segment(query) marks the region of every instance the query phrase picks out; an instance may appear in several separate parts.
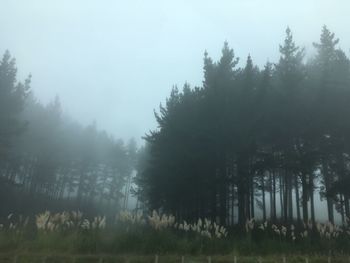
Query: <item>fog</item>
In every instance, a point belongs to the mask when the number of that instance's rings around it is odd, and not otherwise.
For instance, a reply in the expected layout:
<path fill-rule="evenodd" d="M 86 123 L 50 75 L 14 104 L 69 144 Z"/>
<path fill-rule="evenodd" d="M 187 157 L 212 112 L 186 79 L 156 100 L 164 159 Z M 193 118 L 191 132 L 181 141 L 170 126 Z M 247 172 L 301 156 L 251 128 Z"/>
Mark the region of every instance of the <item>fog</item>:
<path fill-rule="evenodd" d="M 24 79 L 29 73 L 33 74 L 31 87 L 37 98 L 44 103 L 51 101 L 57 94 L 60 98 L 64 111 L 74 119 L 85 125 L 95 120 L 98 126 L 117 137 L 127 139 L 134 136 L 139 144 L 143 143 L 141 137 L 148 131 L 156 127 L 153 110 L 158 108 L 160 102 L 164 102 L 174 84 L 180 87 L 187 81 L 192 87 L 202 85 L 203 73 L 203 56 L 205 49 L 215 59 L 219 58 L 223 42 L 227 40 L 243 63 L 250 52 L 255 64 L 261 66 L 268 60 L 272 62 L 278 62 L 278 45 L 283 42 L 285 27 L 290 26 L 297 44 L 306 48 L 308 55 L 312 54 L 312 41 L 317 41 L 324 23 L 340 38 L 340 45 L 348 55 L 350 43 L 348 11 L 350 7 L 349 1 L 301 1 L 257 1 L 253 0 L 199 1 L 87 1 L 80 0 L 50 1 L 2 0 L 0 4 L 1 13 L 0 20 L 0 54 L 8 49 L 16 59 L 19 71 L 18 79 Z"/>
<path fill-rule="evenodd" d="M 26 230 L 32 231 L 27 241 L 40 242 L 40 236 L 55 232 L 70 233 L 74 241 L 87 233 L 104 234 L 109 238 L 124 231 L 127 238 L 130 225 L 151 230 L 147 235 L 152 236 L 155 230 L 171 227 L 175 231 L 192 231 L 204 238 L 234 238 L 236 232 L 251 242 L 255 237 L 249 234 L 270 231 L 258 242 L 283 235 L 287 243 L 321 240 L 315 251 L 324 250 L 323 238 L 347 241 L 338 250 L 343 252 L 350 243 L 350 40 L 349 1 L 276 1 L 239 0 L 215 1 L 94 1 L 0 0 L 0 233 L 0 242 L 18 226 L 23 235 L 13 247 L 25 250 L 20 243 L 27 239 Z M 86 244 L 83 237 L 81 245 L 75 252 L 110 253 L 112 246 L 97 248 L 98 240 Z M 123 252 L 128 245 L 118 236 L 115 251 Z M 158 253 L 157 242 L 139 239 L 155 247 L 148 250 Z M 204 251 L 202 239 L 199 253 Z M 8 246 L 0 243 L 0 251 Z M 326 246 L 338 246 L 338 241 Z"/>

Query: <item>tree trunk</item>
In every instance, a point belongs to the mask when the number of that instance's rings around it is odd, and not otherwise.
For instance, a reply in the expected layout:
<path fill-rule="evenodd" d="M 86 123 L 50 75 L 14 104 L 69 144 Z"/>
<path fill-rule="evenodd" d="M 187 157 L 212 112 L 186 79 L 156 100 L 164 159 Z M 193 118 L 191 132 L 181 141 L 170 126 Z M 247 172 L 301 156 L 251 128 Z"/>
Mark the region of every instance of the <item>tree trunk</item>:
<path fill-rule="evenodd" d="M 250 212 L 251 218 L 253 218 L 255 217 L 254 197 L 254 181 L 253 174 L 251 174 L 250 179 L 251 177 L 250 182 L 250 200 L 251 214 Z"/>
<path fill-rule="evenodd" d="M 322 160 L 322 169 L 325 185 L 326 196 L 327 204 L 328 216 L 328 220 L 333 223 L 334 223 L 333 203 L 333 201 L 328 195 L 328 191 L 330 186 L 329 177 L 328 165 L 324 157 Z"/>
<path fill-rule="evenodd" d="M 311 210 L 311 219 L 314 226 L 315 224 L 315 214 L 314 197 L 314 177 L 312 172 L 311 171 L 309 178 L 310 178 L 309 181 L 309 187 L 310 193 L 309 191 L 310 196 Z"/>
<path fill-rule="evenodd" d="M 300 206 L 299 188 L 298 180 L 298 176 L 295 176 L 295 182 L 294 180 L 295 186 L 295 194 L 296 208 L 297 216 L 297 220 L 300 224 L 301 219 Z"/>
<path fill-rule="evenodd" d="M 270 188 L 271 186 L 270 191 L 270 220 L 274 221 L 273 220 L 274 216 L 273 217 L 274 213 L 273 215 L 274 208 L 273 201 L 273 181 L 272 174 L 273 173 L 269 172 L 269 178 Z"/>
<path fill-rule="evenodd" d="M 263 220 L 266 221 L 266 211 L 265 196 L 265 191 L 264 176 L 264 172 L 261 177 L 262 179 L 261 183 L 262 187 L 262 204 L 263 208 L 262 206 L 263 212 Z"/>
<path fill-rule="evenodd" d="M 273 213 L 273 219 L 275 222 L 277 218 L 276 203 L 276 178 L 275 171 L 273 171 L 273 186 L 272 184 L 273 188 L 273 211 L 272 209 Z"/>
<path fill-rule="evenodd" d="M 279 179 L 280 195 L 280 202 L 281 216 L 281 220 L 283 220 L 284 216 L 283 217 L 284 213 L 284 208 L 283 197 L 284 193 L 283 188 L 282 176 L 279 172 Z"/>
<path fill-rule="evenodd" d="M 345 218 L 344 203 L 344 199 L 342 194 L 340 194 L 340 212 L 343 226 L 345 222 Z"/>
<path fill-rule="evenodd" d="M 303 221 L 306 222 L 308 221 L 308 190 L 306 179 L 306 174 L 304 173 L 303 172 L 301 176 L 302 182 L 302 201 L 303 217 Z"/>
<path fill-rule="evenodd" d="M 219 193 L 219 197 L 220 205 L 219 203 L 220 211 L 219 217 L 220 219 L 220 224 L 222 225 L 226 225 L 226 202 L 227 198 L 226 185 L 226 171 L 225 173 L 223 167 L 221 170 L 220 168 L 219 175 L 220 179 L 219 180 L 220 185 L 219 187 L 220 191 Z"/>
<path fill-rule="evenodd" d="M 288 182 L 288 218 L 291 223 L 293 220 L 293 206 L 292 189 L 293 189 L 292 184 L 292 174 L 289 172 L 287 172 Z"/>
<path fill-rule="evenodd" d="M 283 216 L 284 222 L 287 222 L 288 216 L 288 198 L 289 194 L 288 189 L 288 179 L 286 174 L 284 170 L 283 175 L 283 205 L 284 203 Z"/>
<path fill-rule="evenodd" d="M 349 198 L 346 194 L 344 197 L 344 199 L 345 213 L 347 218 L 350 219 L 350 209 L 349 202 Z"/>

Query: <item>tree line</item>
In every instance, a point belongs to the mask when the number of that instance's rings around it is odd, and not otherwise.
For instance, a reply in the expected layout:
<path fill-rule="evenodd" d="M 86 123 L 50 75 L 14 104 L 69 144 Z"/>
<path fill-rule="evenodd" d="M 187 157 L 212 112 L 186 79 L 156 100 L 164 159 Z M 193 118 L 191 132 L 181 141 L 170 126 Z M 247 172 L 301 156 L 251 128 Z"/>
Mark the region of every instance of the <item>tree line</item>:
<path fill-rule="evenodd" d="M 280 58 L 277 63 L 267 62 L 262 70 L 254 64 L 252 57 L 248 55 L 244 67 L 238 67 L 239 60 L 225 41 L 220 60 L 216 62 L 205 51 L 204 58 L 204 77 L 202 86 L 192 88 L 186 83 L 181 91 L 175 86 L 166 101 L 154 115 L 159 127 L 145 135 L 146 145 L 141 149 L 138 163 L 137 194 L 145 207 L 171 213 L 188 221 L 206 217 L 225 225 L 242 224 L 261 213 L 262 220 L 289 222 L 297 220 L 298 222 L 315 221 L 315 197 L 319 193 L 327 205 L 328 220 L 334 222 L 335 212 L 339 212 L 343 222 L 350 217 L 350 103 L 350 62 L 345 52 L 338 47 L 339 39 L 324 25 L 319 41 L 314 43 L 315 55 L 307 60 L 304 49 L 295 44 L 291 30 L 287 28 L 284 41 L 279 47 Z"/>
<path fill-rule="evenodd" d="M 17 81 L 17 71 L 15 59 L 6 51 L 0 63 L 0 207 L 0 217 L 12 213 L 22 213 L 26 214 L 35 213 L 46 209 L 57 210 L 78 209 L 93 213 L 104 211 L 113 213 L 118 209 L 126 207 L 130 188 L 130 178 L 135 166 L 137 147 L 133 139 L 126 143 L 122 140 L 116 140 L 105 132 L 98 129 L 95 123 L 84 127 L 63 114 L 60 101 L 58 97 L 46 105 L 42 104 L 35 98 L 30 86 L 31 75 L 23 82 Z"/>

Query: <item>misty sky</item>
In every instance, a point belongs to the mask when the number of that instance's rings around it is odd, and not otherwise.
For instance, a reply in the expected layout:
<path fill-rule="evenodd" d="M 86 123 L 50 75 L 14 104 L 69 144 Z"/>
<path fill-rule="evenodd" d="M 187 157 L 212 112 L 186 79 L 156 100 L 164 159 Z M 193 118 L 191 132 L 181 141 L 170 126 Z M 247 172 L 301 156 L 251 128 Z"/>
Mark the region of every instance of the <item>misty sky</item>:
<path fill-rule="evenodd" d="M 99 128 L 106 129 L 110 134 L 126 139 L 133 136 L 141 143 L 140 137 L 147 131 L 156 127 L 153 111 L 169 94 L 171 87 L 176 83 L 180 88 L 186 80 L 192 86 L 201 85 L 203 54 L 206 49 L 215 60 L 219 58 L 223 43 L 226 39 L 244 63 L 249 52 L 260 67 L 268 59 L 274 63 L 278 58 L 278 44 L 283 41 L 285 28 L 289 25 L 293 31 L 296 42 L 311 51 L 312 41 L 318 41 L 322 25 L 326 24 L 341 40 L 340 45 L 349 56 L 350 42 L 350 1 L 346 0 L 292 0 L 288 1 L 278 0 L 243 0 L 209 1 L 202 0 L 172 1 L 108 1 L 76 0 L 38 1 L 0 0 L 0 51 L 2 55 L 7 48 L 16 57 L 20 80 L 32 72 L 32 88 L 35 94 L 45 104 L 58 94 L 66 112 L 84 125 L 96 120 Z"/>

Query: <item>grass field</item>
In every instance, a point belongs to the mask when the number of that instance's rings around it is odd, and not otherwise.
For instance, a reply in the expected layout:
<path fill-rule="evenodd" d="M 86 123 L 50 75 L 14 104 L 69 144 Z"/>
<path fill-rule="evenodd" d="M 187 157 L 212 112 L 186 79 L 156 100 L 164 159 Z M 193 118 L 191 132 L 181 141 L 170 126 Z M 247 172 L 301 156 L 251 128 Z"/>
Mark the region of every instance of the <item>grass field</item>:
<path fill-rule="evenodd" d="M 155 213 L 149 217 L 127 213 L 118 216 L 117 220 L 108 222 L 105 217 L 96 217 L 89 219 L 78 213 L 62 213 L 54 214 L 46 212 L 36 216 L 36 220 L 31 221 L 22 217 L 9 216 L 0 229 L 0 262 L 38 262 L 42 263 L 53 262 L 158 262 L 202 262 L 263 263 L 267 262 L 284 263 L 301 262 L 305 263 L 322 262 L 326 263 L 345 262 L 350 263 L 350 232 L 349 225 L 339 226 L 328 223 L 324 224 L 304 224 L 292 225 L 274 224 L 270 222 L 256 222 L 250 219 L 244 228 L 237 226 L 229 230 L 205 219 L 190 224 L 185 221 L 177 223 L 173 216 L 160 216 Z"/>
<path fill-rule="evenodd" d="M 335 257 L 295 255 L 281 256 L 255 257 L 243 257 L 245 256 L 238 257 L 233 255 L 199 256 L 195 256 L 187 255 L 183 256 L 177 255 L 148 255 L 144 256 L 140 255 L 80 255 L 58 254 L 51 254 L 15 253 L 9 253 L 7 254 L 0 254 L 0 263 L 125 263 L 177 263 L 175 262 L 182 263 L 349 263 L 350 259 L 349 256 L 339 256 Z"/>

